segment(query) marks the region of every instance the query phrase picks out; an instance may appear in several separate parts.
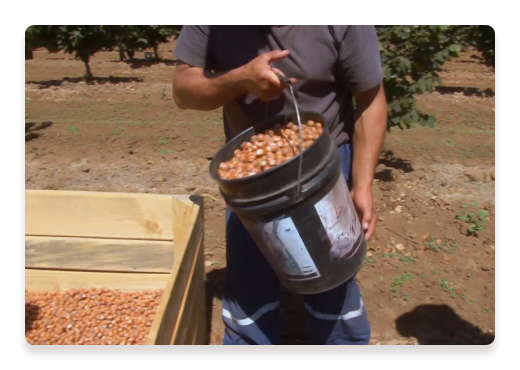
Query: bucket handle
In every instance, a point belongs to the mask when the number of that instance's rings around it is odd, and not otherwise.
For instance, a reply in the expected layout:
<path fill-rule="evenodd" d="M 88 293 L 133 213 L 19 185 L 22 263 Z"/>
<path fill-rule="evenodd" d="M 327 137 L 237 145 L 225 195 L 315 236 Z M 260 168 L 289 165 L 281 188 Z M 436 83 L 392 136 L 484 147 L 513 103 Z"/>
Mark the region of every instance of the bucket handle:
<path fill-rule="evenodd" d="M 298 123 L 299 133 L 300 138 L 299 143 L 299 149 L 300 151 L 299 158 L 298 179 L 296 193 L 296 199 L 300 198 L 301 188 L 301 179 L 303 163 L 303 140 L 301 120 L 299 111 L 291 80 L 288 78 L 278 73 L 274 73 L 279 79 L 279 80 L 289 88 L 293 101 Z M 265 116 L 265 120 L 268 116 L 269 102 L 267 102 L 266 107 Z"/>

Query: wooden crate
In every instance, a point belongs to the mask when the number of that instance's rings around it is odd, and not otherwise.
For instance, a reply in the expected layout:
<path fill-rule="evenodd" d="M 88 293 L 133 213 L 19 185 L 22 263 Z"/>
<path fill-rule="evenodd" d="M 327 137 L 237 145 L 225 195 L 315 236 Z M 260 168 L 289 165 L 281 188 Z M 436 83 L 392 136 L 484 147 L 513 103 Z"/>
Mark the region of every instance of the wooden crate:
<path fill-rule="evenodd" d="M 25 288 L 30 291 L 62 291 L 74 288 L 104 287 L 126 291 L 165 289 L 145 344 L 205 344 L 206 338 L 202 197 L 120 193 L 71 191 L 25 190 Z"/>

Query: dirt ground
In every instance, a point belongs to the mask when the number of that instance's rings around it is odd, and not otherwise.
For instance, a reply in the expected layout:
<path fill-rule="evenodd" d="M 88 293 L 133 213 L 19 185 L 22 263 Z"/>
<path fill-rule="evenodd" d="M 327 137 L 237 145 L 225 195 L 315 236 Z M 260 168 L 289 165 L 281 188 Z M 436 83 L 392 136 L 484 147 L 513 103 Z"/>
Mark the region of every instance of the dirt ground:
<path fill-rule="evenodd" d="M 435 92 L 417 97 L 423 112 L 435 115 L 437 121 L 434 129 L 419 126 L 406 130 L 393 130 L 388 134 L 377 170 L 374 189 L 379 215 L 377 232 L 369 244 L 369 255 L 358 277 L 372 328 L 371 344 L 485 344 L 494 340 L 495 320 L 495 111 L 495 73 L 485 66 L 472 50 L 467 50 L 457 59 L 446 64 L 441 74 L 444 85 Z M 224 203 L 208 173 L 209 161 L 224 142 L 221 110 L 209 112 L 179 111 L 172 100 L 171 83 L 175 66 L 171 43 L 160 46 L 161 62 L 147 62 L 139 52 L 134 63 L 119 62 L 118 52 L 100 52 L 91 61 L 92 72 L 97 78 L 92 85 L 85 84 L 80 77 L 84 72 L 84 65 L 67 54 L 49 54 L 43 50 L 35 51 L 33 60 L 26 60 L 25 89 L 26 104 L 25 187 L 33 189 L 56 189 L 204 195 L 206 279 L 209 324 L 208 337 L 209 344 L 221 344 L 224 328 L 221 318 L 221 294 L 225 263 Z M 284 344 L 309 344 L 308 324 L 300 298 L 281 291 Z"/>

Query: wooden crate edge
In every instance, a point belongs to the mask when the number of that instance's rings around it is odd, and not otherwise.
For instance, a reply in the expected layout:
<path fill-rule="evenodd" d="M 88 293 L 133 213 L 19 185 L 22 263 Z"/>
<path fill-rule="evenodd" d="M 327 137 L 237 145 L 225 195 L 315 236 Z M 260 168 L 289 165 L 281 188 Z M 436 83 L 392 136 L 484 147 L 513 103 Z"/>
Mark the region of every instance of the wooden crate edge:
<path fill-rule="evenodd" d="M 149 334 L 146 343 L 147 345 L 156 344 L 171 344 L 172 340 L 173 334 L 177 329 L 179 316 L 182 312 L 182 306 L 186 293 L 186 286 L 190 275 L 195 265 L 196 259 L 199 253 L 203 253 L 203 198 L 196 196 L 190 197 L 190 202 L 174 199 L 173 204 L 174 252 L 176 256 L 172 272 L 165 289 Z M 175 220 L 182 220 L 182 222 L 175 222 Z"/>

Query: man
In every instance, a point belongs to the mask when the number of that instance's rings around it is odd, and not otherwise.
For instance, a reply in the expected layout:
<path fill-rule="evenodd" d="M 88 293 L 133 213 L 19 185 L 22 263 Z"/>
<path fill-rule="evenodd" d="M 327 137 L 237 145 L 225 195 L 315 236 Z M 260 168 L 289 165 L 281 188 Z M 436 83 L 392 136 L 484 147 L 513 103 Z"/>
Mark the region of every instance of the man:
<path fill-rule="evenodd" d="M 337 144 L 342 160 L 341 165 L 367 238 L 373 234 L 377 218 L 372 193 L 373 177 L 385 134 L 387 119 L 386 103 L 382 83 L 383 78 L 377 38 L 374 26 L 184 26 L 174 52 L 178 60 L 173 86 L 174 99 L 180 109 L 209 110 L 223 107 L 226 139 L 231 139 L 252 125 L 279 114 L 291 113 L 294 109 L 291 96 L 274 73 L 280 73 L 290 78 L 294 85 L 300 110 L 316 111 L 326 116 L 326 126 Z M 276 344 L 280 343 L 279 296 L 279 280 L 236 215 L 227 210 L 226 217 L 227 266 L 223 298 L 223 319 L 226 327 L 223 344 Z M 355 277 L 338 287 L 323 293 L 304 296 L 311 326 L 311 336 L 314 344 L 368 344 L 371 331 Z M 354 96 L 357 110 L 355 117 L 352 102 Z"/>

